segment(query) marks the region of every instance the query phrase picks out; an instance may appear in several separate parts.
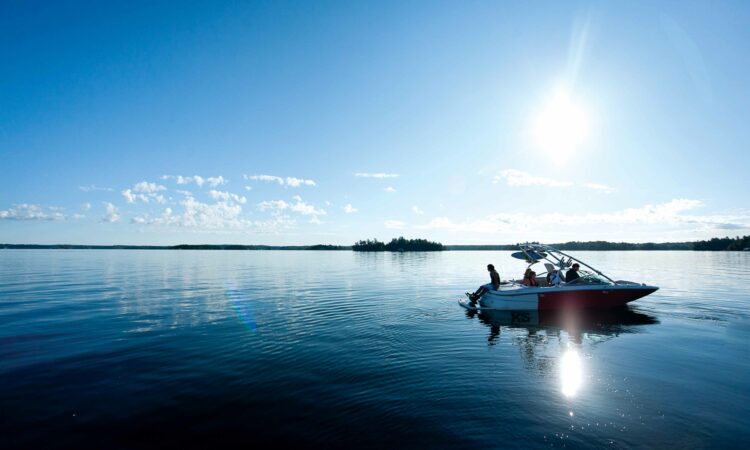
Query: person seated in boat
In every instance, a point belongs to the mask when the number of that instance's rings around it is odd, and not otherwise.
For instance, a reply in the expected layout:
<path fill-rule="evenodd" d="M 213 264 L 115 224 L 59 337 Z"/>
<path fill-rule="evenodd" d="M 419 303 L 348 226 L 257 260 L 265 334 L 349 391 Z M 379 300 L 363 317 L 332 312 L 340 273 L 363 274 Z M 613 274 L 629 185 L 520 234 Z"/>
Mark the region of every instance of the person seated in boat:
<path fill-rule="evenodd" d="M 565 281 L 566 283 L 570 283 L 579 278 L 581 277 L 578 273 L 580 266 L 578 263 L 574 263 L 571 268 L 567 271 Z"/>
<path fill-rule="evenodd" d="M 526 286 L 534 287 L 539 285 L 536 279 L 536 272 L 532 270 L 529 268 L 527 268 L 522 282 Z"/>
<path fill-rule="evenodd" d="M 560 270 L 555 269 L 550 272 L 548 272 L 547 277 L 547 285 L 551 287 L 552 286 L 559 286 L 563 281 L 563 280 L 560 274 Z"/>
<path fill-rule="evenodd" d="M 500 278 L 498 273 L 492 264 L 488 264 L 487 269 L 490 274 L 491 282 L 487 284 L 480 286 L 477 291 L 470 295 L 470 299 L 472 303 L 476 302 L 483 294 L 491 290 L 497 290 L 500 285 Z"/>

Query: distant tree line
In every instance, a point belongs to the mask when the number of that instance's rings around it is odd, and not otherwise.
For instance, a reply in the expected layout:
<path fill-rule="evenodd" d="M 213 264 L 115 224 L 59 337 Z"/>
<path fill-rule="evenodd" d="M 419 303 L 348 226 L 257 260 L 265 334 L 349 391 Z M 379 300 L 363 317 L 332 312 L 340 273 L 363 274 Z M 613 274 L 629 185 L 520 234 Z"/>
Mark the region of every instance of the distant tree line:
<path fill-rule="evenodd" d="M 185 250 L 348 250 L 351 248 L 346 246 L 326 245 L 322 244 L 306 246 L 279 246 L 257 245 L 237 245 L 233 244 L 229 245 L 191 245 L 183 244 L 170 247 L 168 249 Z"/>
<path fill-rule="evenodd" d="M 732 238 L 727 237 L 691 242 L 642 243 L 613 242 L 603 241 L 590 241 L 586 242 L 572 241 L 550 245 L 560 250 L 579 250 L 608 251 L 619 250 L 623 251 L 634 250 L 669 250 L 726 251 L 750 249 L 750 236 L 738 237 Z M 446 250 L 516 250 L 518 245 L 452 245 L 446 246 Z"/>
<path fill-rule="evenodd" d="M 403 237 L 393 239 L 386 244 L 376 239 L 370 240 L 361 240 L 357 242 L 352 246 L 352 250 L 357 251 L 375 252 L 384 251 L 391 251 L 395 252 L 402 251 L 441 251 L 446 248 L 439 242 L 434 242 L 423 239 L 406 239 Z"/>
<path fill-rule="evenodd" d="M 715 238 L 705 241 L 698 241 L 694 243 L 694 250 L 731 250 L 746 250 L 750 249 L 750 236 L 737 236 L 734 238 L 727 237 L 723 238 Z"/>
<path fill-rule="evenodd" d="M 62 249 L 85 250 L 110 250 L 114 249 L 135 250 L 351 250 L 350 246 L 342 246 L 321 244 L 304 246 L 280 246 L 258 245 L 214 244 L 200 244 L 194 245 L 188 244 L 184 244 L 169 246 L 149 246 L 127 245 L 80 245 L 58 244 L 49 245 L 29 244 L 0 244 L 0 249 Z"/>
<path fill-rule="evenodd" d="M 234 245 L 236 244 L 212 245 L 197 245 L 151 246 L 125 245 L 77 245 L 63 244 L 51 245 L 29 244 L 0 244 L 0 249 L 115 249 L 138 250 L 343 250 L 366 251 L 429 251 L 452 250 L 516 250 L 519 246 L 510 244 L 496 245 L 445 245 L 423 239 L 407 239 L 400 237 L 392 239 L 388 244 L 376 240 L 361 240 L 351 246 L 327 245 L 323 244 L 304 246 Z M 750 249 L 750 236 L 738 236 L 734 238 L 727 237 L 691 242 L 643 243 L 635 243 L 596 241 L 582 242 L 574 241 L 550 245 L 561 250 L 686 250 L 709 251 L 738 251 Z"/>
<path fill-rule="evenodd" d="M 600 241 L 582 242 L 573 241 L 571 242 L 561 243 L 552 246 L 562 250 L 592 250 L 596 251 L 611 250 L 693 250 L 693 243 L 689 242 L 648 243 L 637 243 L 615 242 Z"/>
<path fill-rule="evenodd" d="M 548 244 L 560 250 L 586 250 L 590 251 L 627 250 L 693 250 L 693 243 L 689 242 L 667 243 L 622 243 L 601 241 L 583 242 L 572 241 L 572 242 Z M 519 245 L 512 245 L 506 244 L 504 245 L 451 245 L 447 246 L 447 250 L 517 250 Z M 528 242 L 535 245 L 538 242 Z"/>

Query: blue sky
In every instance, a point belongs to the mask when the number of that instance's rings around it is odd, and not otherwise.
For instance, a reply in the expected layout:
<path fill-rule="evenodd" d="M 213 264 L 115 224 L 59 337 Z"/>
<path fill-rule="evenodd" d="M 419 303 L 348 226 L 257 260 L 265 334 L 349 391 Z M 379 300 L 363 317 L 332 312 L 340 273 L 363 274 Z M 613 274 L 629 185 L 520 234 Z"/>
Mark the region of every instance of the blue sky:
<path fill-rule="evenodd" d="M 750 5 L 746 2 L 249 2 L 10 2 L 0 4 L 0 166 L 0 243 L 147 244 L 210 243 L 282 244 L 349 244 L 361 238 L 422 237 L 453 244 L 580 240 L 675 241 L 750 233 L 748 166 L 750 135 Z"/>

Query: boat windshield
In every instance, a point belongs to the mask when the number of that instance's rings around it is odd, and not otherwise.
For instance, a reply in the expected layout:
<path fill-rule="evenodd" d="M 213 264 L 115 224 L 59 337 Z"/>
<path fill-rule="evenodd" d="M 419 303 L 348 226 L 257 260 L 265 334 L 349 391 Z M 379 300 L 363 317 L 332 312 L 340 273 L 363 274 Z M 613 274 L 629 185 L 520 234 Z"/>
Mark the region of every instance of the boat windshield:
<path fill-rule="evenodd" d="M 579 278 L 568 283 L 565 285 L 613 285 L 613 283 L 596 275 L 592 273 L 584 273 L 582 272 Z"/>

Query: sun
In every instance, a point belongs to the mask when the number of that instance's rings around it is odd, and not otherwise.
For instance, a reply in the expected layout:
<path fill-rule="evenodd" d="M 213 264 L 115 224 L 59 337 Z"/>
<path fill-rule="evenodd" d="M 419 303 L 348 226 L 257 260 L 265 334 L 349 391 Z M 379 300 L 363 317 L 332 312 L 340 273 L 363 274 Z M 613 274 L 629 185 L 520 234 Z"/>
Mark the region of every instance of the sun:
<path fill-rule="evenodd" d="M 585 141 L 588 135 L 588 121 L 584 111 L 566 91 L 558 91 L 551 98 L 536 118 L 534 129 L 534 142 L 547 153 L 567 160 Z"/>

